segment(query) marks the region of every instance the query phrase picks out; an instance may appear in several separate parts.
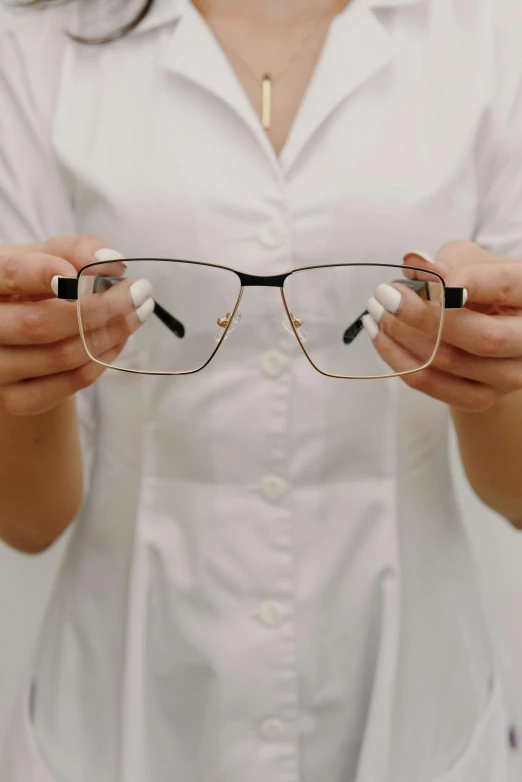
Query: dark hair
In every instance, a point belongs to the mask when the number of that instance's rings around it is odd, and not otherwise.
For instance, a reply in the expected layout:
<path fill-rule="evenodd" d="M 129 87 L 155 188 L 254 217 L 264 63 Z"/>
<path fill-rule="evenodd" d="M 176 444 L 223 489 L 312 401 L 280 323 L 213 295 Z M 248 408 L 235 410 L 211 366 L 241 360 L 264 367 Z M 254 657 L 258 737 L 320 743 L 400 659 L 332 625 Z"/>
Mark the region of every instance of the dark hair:
<path fill-rule="evenodd" d="M 74 40 L 81 43 L 100 44 L 109 43 L 126 35 L 136 28 L 146 17 L 154 4 L 154 0 L 145 0 L 143 5 L 135 17 L 118 29 L 111 33 L 105 36 L 93 38 L 85 38 L 75 35 L 70 35 Z M 51 4 L 57 0 L 32 0 L 32 3 Z"/>

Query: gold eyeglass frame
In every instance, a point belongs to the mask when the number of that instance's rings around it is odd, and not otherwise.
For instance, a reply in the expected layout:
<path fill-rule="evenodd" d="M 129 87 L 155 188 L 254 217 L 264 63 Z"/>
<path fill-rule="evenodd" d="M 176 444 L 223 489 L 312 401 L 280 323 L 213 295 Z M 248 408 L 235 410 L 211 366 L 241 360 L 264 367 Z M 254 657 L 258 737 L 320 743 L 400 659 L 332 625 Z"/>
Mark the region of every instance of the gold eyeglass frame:
<path fill-rule="evenodd" d="M 92 263 L 80 269 L 76 278 L 58 278 L 58 298 L 76 301 L 80 336 L 85 352 L 91 360 L 100 365 L 113 370 L 135 374 L 162 376 L 178 376 L 193 375 L 205 369 L 215 356 L 230 331 L 238 312 L 245 287 L 279 287 L 285 312 L 295 337 L 310 365 L 323 376 L 336 379 L 359 380 L 373 380 L 400 377 L 419 372 L 429 367 L 435 359 L 442 337 L 446 309 L 458 309 L 464 307 L 464 288 L 447 287 L 442 276 L 433 270 L 401 264 L 367 263 L 362 262 L 326 264 L 297 268 L 278 275 L 253 275 L 241 272 L 226 266 L 196 261 L 160 258 L 125 258 L 123 262 L 159 262 L 196 265 L 219 269 L 232 273 L 238 277 L 240 286 L 234 309 L 218 320 L 218 324 L 224 331 L 207 361 L 196 369 L 177 371 L 159 371 L 131 369 L 107 363 L 92 355 L 87 345 L 83 325 L 80 305 L 79 284 L 82 274 L 90 268 L 118 263 L 114 261 L 104 261 Z M 420 367 L 384 375 L 342 375 L 326 372 L 319 368 L 308 353 L 298 332 L 301 322 L 292 314 L 284 293 L 285 281 L 294 274 L 319 269 L 332 269 L 348 267 L 369 267 L 412 271 L 436 277 L 441 284 L 441 316 L 439 330 L 433 352 L 429 360 Z M 183 329 L 180 323 L 155 302 L 155 313 L 175 334 L 177 329 L 170 324 L 173 322 Z"/>

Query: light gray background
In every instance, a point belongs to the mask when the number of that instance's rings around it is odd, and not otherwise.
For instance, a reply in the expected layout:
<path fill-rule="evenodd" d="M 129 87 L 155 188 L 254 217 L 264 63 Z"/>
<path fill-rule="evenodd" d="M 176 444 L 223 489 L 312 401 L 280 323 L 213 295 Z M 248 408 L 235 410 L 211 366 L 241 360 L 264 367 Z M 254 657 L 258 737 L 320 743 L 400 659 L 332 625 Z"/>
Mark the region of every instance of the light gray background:
<path fill-rule="evenodd" d="M 522 782 L 522 534 L 511 529 L 508 524 L 485 508 L 476 498 L 467 484 L 453 442 L 451 455 L 457 487 L 482 577 L 484 598 L 502 667 L 506 689 L 510 699 L 511 716 L 518 728 L 521 747 L 518 752 L 511 753 L 511 782 Z M 37 557 L 27 557 L 11 551 L 0 543 L 0 746 L 2 743 L 10 713 L 33 648 L 57 571 L 67 543 L 67 536 L 46 553 Z"/>

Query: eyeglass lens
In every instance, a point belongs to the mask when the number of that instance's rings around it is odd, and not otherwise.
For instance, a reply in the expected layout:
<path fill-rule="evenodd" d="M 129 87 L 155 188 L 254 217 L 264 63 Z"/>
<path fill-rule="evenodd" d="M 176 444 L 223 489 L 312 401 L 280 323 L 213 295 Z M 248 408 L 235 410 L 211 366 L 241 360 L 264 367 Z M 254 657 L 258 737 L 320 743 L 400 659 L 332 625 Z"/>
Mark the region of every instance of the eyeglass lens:
<path fill-rule="evenodd" d="M 199 370 L 211 359 L 226 334 L 227 339 L 239 324 L 240 314 L 237 307 L 241 289 L 240 277 L 234 272 L 215 266 L 188 262 L 147 259 L 127 262 L 127 269 L 114 262 L 95 264 L 82 270 L 79 283 L 79 313 L 84 342 L 91 357 L 115 367 L 134 371 L 187 373 Z M 284 283 L 284 301 L 287 311 L 281 322 L 298 340 L 312 364 L 322 373 L 342 377 L 384 377 L 420 368 L 430 361 L 436 349 L 443 313 L 443 290 L 439 278 L 431 272 L 416 272 L 407 268 L 362 264 L 316 267 L 292 273 Z M 392 303 L 401 300 L 397 313 L 384 310 L 377 299 L 385 301 L 386 293 Z M 378 324 L 378 333 L 368 320 L 368 308 Z"/>

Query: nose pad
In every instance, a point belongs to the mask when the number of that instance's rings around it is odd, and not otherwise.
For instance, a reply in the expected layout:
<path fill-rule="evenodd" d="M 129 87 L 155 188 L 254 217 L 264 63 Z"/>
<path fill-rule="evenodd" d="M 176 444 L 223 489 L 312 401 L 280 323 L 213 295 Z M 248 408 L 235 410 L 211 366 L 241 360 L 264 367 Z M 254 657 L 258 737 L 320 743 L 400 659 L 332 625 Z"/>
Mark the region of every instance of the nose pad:
<path fill-rule="evenodd" d="M 293 315 L 293 313 L 290 313 L 294 327 L 301 342 L 305 342 L 307 338 L 305 333 L 302 331 L 301 327 L 303 324 L 302 320 L 298 317 Z M 289 321 L 286 312 L 283 312 L 280 321 L 281 325 L 293 336 L 295 336 L 295 333 L 290 322 Z"/>
<path fill-rule="evenodd" d="M 219 327 L 219 329 L 215 336 L 215 341 L 218 342 L 221 340 L 223 333 L 227 327 L 232 315 L 229 311 L 225 316 L 217 319 L 217 324 Z M 235 329 L 239 323 L 241 319 L 241 313 L 237 312 L 225 337 L 225 341 Z"/>

